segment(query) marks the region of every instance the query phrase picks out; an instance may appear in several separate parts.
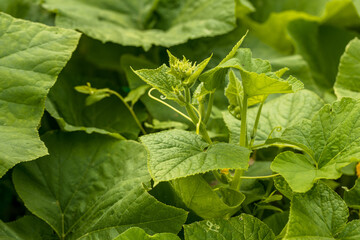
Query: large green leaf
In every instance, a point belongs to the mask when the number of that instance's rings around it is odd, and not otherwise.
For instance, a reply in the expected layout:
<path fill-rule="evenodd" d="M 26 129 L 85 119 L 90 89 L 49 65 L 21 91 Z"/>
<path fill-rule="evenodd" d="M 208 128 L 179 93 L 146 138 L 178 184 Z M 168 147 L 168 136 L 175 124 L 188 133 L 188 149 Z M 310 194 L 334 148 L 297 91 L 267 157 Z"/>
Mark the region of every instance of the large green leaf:
<path fill-rule="evenodd" d="M 32 160 L 47 154 L 46 148 L 39 138 L 37 130 L 44 108 L 44 100 L 50 88 L 54 83 L 61 70 L 69 59 L 77 44 L 80 35 L 74 31 L 51 27 L 26 21 L 15 19 L 6 14 L 0 13 L 0 44 L 1 48 L 0 57 L 0 140 L 0 177 L 4 175 L 8 169 L 12 167 L 19 162 Z"/>
<path fill-rule="evenodd" d="M 305 192 L 311 188 L 315 181 L 322 178 L 331 179 L 338 179 L 341 175 L 341 169 L 352 162 L 357 161 L 360 157 L 360 141 L 359 137 L 360 131 L 360 101 L 355 100 L 348 98 L 344 98 L 340 101 L 336 102 L 331 105 L 325 105 L 311 120 L 305 120 L 291 127 L 287 128 L 279 139 L 270 140 L 269 142 L 277 142 L 293 144 L 304 151 L 306 155 L 291 152 L 287 151 L 280 154 L 275 158 L 271 166 L 272 170 L 281 174 L 286 180 L 295 192 Z"/>
<path fill-rule="evenodd" d="M 152 177 L 156 183 L 188 176 L 213 170 L 226 168 L 237 169 L 247 169 L 249 156 L 251 151 L 238 145 L 225 143 L 220 143 L 208 144 L 198 135 L 194 133 L 182 130 L 171 130 L 158 133 L 146 135 L 141 137 L 141 141 L 147 149 L 149 154 L 148 161 L 149 170 Z"/>
<path fill-rule="evenodd" d="M 210 0 L 212 1 L 203 0 L 194 2 L 190 0 L 183 1 L 151 0 L 126 0 L 115 2 L 111 0 L 92 1 L 72 0 L 46 0 L 44 6 L 49 10 L 57 13 L 56 24 L 63 27 L 78 29 L 91 37 L 105 42 L 109 41 L 128 46 L 140 46 L 147 50 L 153 45 L 158 45 L 167 47 L 186 42 L 188 40 L 203 37 L 208 37 L 223 34 L 232 30 L 235 26 L 234 4 L 234 0 Z"/>
<path fill-rule="evenodd" d="M 340 196 L 323 183 L 319 183 L 311 190 L 304 194 L 294 194 L 290 210 L 290 215 L 286 234 L 283 240 L 292 239 L 290 240 L 317 239 L 331 240 L 338 239 L 357 239 L 360 235 L 360 221 L 356 220 L 346 224 L 349 213 L 347 206 Z"/>
<path fill-rule="evenodd" d="M 151 236 L 147 234 L 144 230 L 140 228 L 135 227 L 127 230 L 119 236 L 113 239 L 114 240 L 180 240 L 180 239 L 177 235 L 170 233 L 161 233 L 155 234 Z"/>
<path fill-rule="evenodd" d="M 178 233 L 188 214 L 182 210 L 167 206 L 159 202 L 144 190 L 142 183 L 150 180 L 146 165 L 146 151 L 141 144 L 131 141 L 121 141 L 102 135 L 89 135 L 85 133 L 64 133 L 56 132 L 45 135 L 43 139 L 47 145 L 50 155 L 29 163 L 21 165 L 14 171 L 13 180 L 17 191 L 28 209 L 48 223 L 56 232 L 61 239 L 112 239 L 130 227 L 136 226 L 143 228 L 149 232 L 169 232 Z"/>
<path fill-rule="evenodd" d="M 360 85 L 359 81 L 360 77 L 360 39 L 356 38 L 349 42 L 346 48 L 344 53 L 341 58 L 339 66 L 339 70 L 334 87 L 335 92 L 338 98 L 344 97 L 348 97 L 359 98 L 360 96 L 359 91 L 360 93 Z"/>
<path fill-rule="evenodd" d="M 235 239 L 240 240 L 271 240 L 275 239 L 275 235 L 269 228 L 269 227 L 258 219 L 250 215 L 245 214 L 241 214 L 240 216 L 232 218 L 228 220 L 221 219 L 213 220 L 207 220 L 190 224 L 184 226 L 185 232 L 185 239 L 188 240 L 212 239 L 217 240 L 231 240 Z"/>
<path fill-rule="evenodd" d="M 7 223 L 3 223 L 0 219 L 0 239 L 7 240 L 54 240 L 59 238 L 56 235 L 48 225 L 44 222 L 38 218 L 33 216 L 26 216 L 13 222 Z"/>
<path fill-rule="evenodd" d="M 240 209 L 241 205 L 245 198 L 245 196 L 240 192 L 232 189 L 226 188 L 220 188 L 213 190 L 209 185 L 200 175 L 196 175 L 178 179 L 172 181 L 172 186 L 177 194 L 182 200 L 188 208 L 192 210 L 199 216 L 205 219 L 220 218 L 229 218 Z"/>
<path fill-rule="evenodd" d="M 255 141 L 255 145 L 264 143 L 268 138 L 271 132 L 271 138 L 280 136 L 283 131 L 287 128 L 304 119 L 311 119 L 314 115 L 323 106 L 323 102 L 315 93 L 305 90 L 296 93 L 283 95 L 283 96 L 276 98 L 264 104 L 262 111 Z M 230 132 L 230 142 L 234 143 L 238 143 L 240 138 L 240 133 L 241 121 L 235 118 L 230 113 L 226 112 L 223 114 L 225 122 Z M 258 108 L 252 108 L 248 110 L 248 119 L 249 125 L 248 130 L 248 134 L 250 134 L 252 130 L 256 116 Z"/>

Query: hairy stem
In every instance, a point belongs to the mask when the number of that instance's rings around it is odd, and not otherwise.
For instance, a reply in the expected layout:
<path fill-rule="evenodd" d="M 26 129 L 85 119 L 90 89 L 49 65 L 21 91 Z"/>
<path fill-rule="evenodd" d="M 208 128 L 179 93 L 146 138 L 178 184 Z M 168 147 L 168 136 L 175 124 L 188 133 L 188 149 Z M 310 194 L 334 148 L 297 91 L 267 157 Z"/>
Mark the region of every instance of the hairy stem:
<path fill-rule="evenodd" d="M 241 123 L 240 142 L 240 146 L 247 147 L 247 107 L 248 109 L 247 102 L 247 96 L 245 93 L 243 100 L 243 104 L 241 110 Z M 236 169 L 235 172 L 233 179 L 233 180 L 230 185 L 230 187 L 236 190 L 239 190 L 241 185 L 241 181 L 244 170 L 238 169 Z"/>
<path fill-rule="evenodd" d="M 260 105 L 258 109 L 254 125 L 251 135 L 250 144 L 250 148 L 253 145 L 256 135 L 259 121 L 261 114 L 262 109 L 265 101 L 262 101 L 260 104 Z"/>
<path fill-rule="evenodd" d="M 207 132 L 205 124 L 201 121 L 199 122 L 199 117 L 196 114 L 191 103 L 190 89 L 187 87 L 185 90 L 185 100 L 186 104 L 185 106 L 188 114 L 195 126 L 197 126 L 199 124 L 199 130 L 200 134 L 207 143 L 211 144 L 212 142 Z"/>
<path fill-rule="evenodd" d="M 211 92 L 209 95 L 209 99 L 207 107 L 206 114 L 204 118 L 204 124 L 208 124 L 207 123 L 210 117 L 212 110 L 213 103 L 214 99 L 214 93 Z"/>

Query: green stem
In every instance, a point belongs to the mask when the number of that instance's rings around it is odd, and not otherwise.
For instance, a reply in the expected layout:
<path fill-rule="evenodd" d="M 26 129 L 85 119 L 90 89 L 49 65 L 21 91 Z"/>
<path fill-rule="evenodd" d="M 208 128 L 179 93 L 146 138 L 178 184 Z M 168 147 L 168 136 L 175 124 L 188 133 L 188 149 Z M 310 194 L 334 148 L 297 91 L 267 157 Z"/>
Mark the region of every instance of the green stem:
<path fill-rule="evenodd" d="M 264 100 L 263 102 L 261 102 L 259 107 L 258 110 L 255 121 L 251 136 L 250 143 L 250 148 L 253 145 L 256 135 L 259 121 L 261 114 L 262 109 L 264 104 Z"/>
<path fill-rule="evenodd" d="M 191 102 L 190 90 L 187 86 L 187 88 L 185 88 L 185 100 L 186 104 L 185 107 L 189 116 L 196 127 L 199 122 L 199 119 L 194 110 L 193 107 L 190 102 Z M 199 130 L 200 134 L 207 143 L 211 144 L 212 142 L 207 132 L 205 124 L 201 121 L 199 126 Z"/>
<path fill-rule="evenodd" d="M 130 106 L 120 94 L 115 91 L 111 90 L 108 90 L 109 93 L 114 95 L 116 96 L 122 101 L 129 111 L 134 119 L 136 123 L 140 129 L 141 131 L 144 135 L 147 134 L 145 130 L 142 126 L 141 123 L 137 117 L 134 111 L 133 110 L 132 106 L 131 108 Z"/>
<path fill-rule="evenodd" d="M 244 179 L 262 179 L 275 177 L 281 175 L 279 174 L 271 174 L 273 175 L 261 176 L 242 176 L 239 178 Z"/>
<path fill-rule="evenodd" d="M 242 146 L 247 147 L 248 143 L 247 142 L 247 107 L 248 109 L 247 102 L 247 96 L 245 93 L 243 100 L 243 104 L 241 110 L 241 124 L 240 141 L 240 146 Z"/>
<path fill-rule="evenodd" d="M 202 118 L 202 120 L 205 115 L 205 107 L 203 102 L 200 102 L 199 105 L 199 109 L 198 109 Z"/>
<path fill-rule="evenodd" d="M 247 147 L 247 101 L 247 96 L 245 93 L 243 100 L 243 104 L 241 110 L 241 123 L 240 142 L 240 146 Z M 240 190 L 242 176 L 244 171 L 240 169 L 236 169 L 234 175 L 233 180 L 230 185 L 230 187 L 236 190 Z"/>
<path fill-rule="evenodd" d="M 214 93 L 211 92 L 209 95 L 209 100 L 208 102 L 206 114 L 204 118 L 204 124 L 208 124 L 207 123 L 211 115 L 212 109 L 214 98 Z"/>

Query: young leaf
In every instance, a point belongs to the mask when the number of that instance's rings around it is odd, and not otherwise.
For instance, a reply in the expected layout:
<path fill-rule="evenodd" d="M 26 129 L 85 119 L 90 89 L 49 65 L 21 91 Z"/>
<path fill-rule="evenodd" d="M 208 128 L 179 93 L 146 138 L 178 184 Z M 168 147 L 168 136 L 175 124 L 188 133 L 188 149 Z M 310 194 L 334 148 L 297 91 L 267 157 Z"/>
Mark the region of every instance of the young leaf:
<path fill-rule="evenodd" d="M 143 136 L 139 139 L 144 144 L 148 151 L 148 163 L 150 174 L 156 183 L 184 177 L 200 173 L 204 173 L 213 170 L 226 168 L 237 169 L 247 169 L 249 156 L 251 152 L 249 149 L 234 144 L 220 143 L 208 144 L 199 136 L 194 133 L 181 130 L 171 130 Z"/>
<path fill-rule="evenodd" d="M 334 87 L 335 93 L 338 98 L 344 97 L 348 97 L 359 98 L 360 96 L 360 85 L 359 81 L 360 75 L 360 39 L 356 38 L 350 41 L 345 50 L 345 51 L 340 60 L 339 69 Z"/>
<path fill-rule="evenodd" d="M 221 188 L 216 191 L 214 191 L 204 179 L 200 175 L 196 175 L 178 179 L 172 181 L 172 186 L 177 194 L 182 200 L 188 208 L 192 210 L 199 216 L 205 219 L 220 218 L 229 218 L 240 209 L 241 205 L 245 198 L 245 197 L 242 193 L 232 189 Z M 219 197 L 220 194 L 222 198 Z"/>
<path fill-rule="evenodd" d="M 322 100 L 315 94 L 307 90 L 303 90 L 292 94 L 287 94 L 265 103 L 262 110 L 259 124 L 255 141 L 255 145 L 264 143 L 268 138 L 271 132 L 271 137 L 274 138 L 281 136 L 281 133 L 287 128 L 304 119 L 311 119 L 314 115 L 324 104 Z M 239 143 L 241 122 L 237 119 L 227 112 L 223 113 L 224 120 L 230 132 L 230 142 L 235 143 Z M 250 136 L 254 123 L 258 108 L 256 107 L 248 109 L 248 123 L 249 121 L 248 133 Z"/>
<path fill-rule="evenodd" d="M 140 99 L 140 97 L 146 93 L 149 88 L 149 86 L 147 85 L 142 85 L 135 89 L 131 90 L 128 94 L 124 99 L 127 102 L 131 102 L 131 106 L 134 106 L 136 102 Z"/>
<path fill-rule="evenodd" d="M 142 47 L 148 51 L 152 45 L 158 45 L 168 47 L 186 42 L 190 39 L 220 35 L 231 31 L 235 26 L 234 1 L 230 0 L 201 0 L 196 2 L 189 0 L 179 2 L 178 0 L 171 5 L 165 1 L 147 0 L 125 0 L 118 2 L 110 2 L 107 0 L 96 1 L 91 3 L 78 0 L 46 0 L 44 6 L 49 11 L 58 13 L 56 17 L 56 24 L 63 27 L 77 29 L 83 32 L 87 35 L 103 42 L 112 42 L 127 46 L 133 46 Z M 157 21 L 152 21 L 156 17 Z"/>
<path fill-rule="evenodd" d="M 282 79 L 281 76 L 285 71 L 275 72 L 271 72 L 271 66 L 269 62 L 261 59 L 253 58 L 250 49 L 239 49 L 234 56 L 234 57 L 223 63 L 221 67 L 230 67 L 235 68 L 239 70 L 241 75 L 244 92 L 248 97 L 249 106 L 263 101 L 269 94 L 278 93 L 290 93 L 295 92 L 303 88 L 303 84 L 298 80 L 291 76 L 286 79 Z"/>
<path fill-rule="evenodd" d="M 303 150 L 307 155 L 290 152 L 283 152 L 276 157 L 271 166 L 272 170 L 281 174 L 286 180 L 295 192 L 305 192 L 309 190 L 318 179 L 338 179 L 341 175 L 341 169 L 360 158 L 360 140 L 358 137 L 360 133 L 360 102 L 349 98 L 344 98 L 340 101 L 336 102 L 331 105 L 326 105 L 313 117 L 312 121 L 308 120 L 303 121 L 286 129 L 280 138 L 267 141 L 270 143 L 276 142 L 293 144 Z"/>
<path fill-rule="evenodd" d="M 180 239 L 177 235 L 170 233 L 161 233 L 155 234 L 151 236 L 146 233 L 143 229 L 136 227 L 134 227 L 127 230 L 123 233 L 117 237 L 111 240 L 180 240 Z"/>
<path fill-rule="evenodd" d="M 182 90 L 181 85 L 181 81 L 173 75 L 168 72 L 170 72 L 170 68 L 164 64 L 156 69 L 146 69 L 138 70 L 134 71 L 141 79 L 147 83 L 161 92 L 168 100 L 173 100 L 182 105 L 184 104 L 184 100 L 180 99 L 177 93 Z"/>
<path fill-rule="evenodd" d="M 211 220 L 207 220 L 193 223 L 189 225 L 184 225 L 185 233 L 185 240 L 211 239 L 215 239 L 230 240 L 236 239 L 243 240 L 274 240 L 275 236 L 273 232 L 269 229 L 269 227 L 258 219 L 250 215 L 245 214 L 241 214 L 240 216 L 235 217 L 228 220 L 221 219 Z"/>
<path fill-rule="evenodd" d="M 356 237 L 360 236 L 360 221 L 353 221 L 347 224 L 346 224 L 349 213 L 347 206 L 340 196 L 323 183 L 317 183 L 309 192 L 302 194 L 294 194 L 291 205 L 288 226 L 284 240 L 321 239 L 356 239 Z"/>
<path fill-rule="evenodd" d="M 236 77 L 235 73 L 231 70 L 229 73 L 229 83 L 227 87 L 225 89 L 225 95 L 228 99 L 230 106 L 239 107 L 241 108 L 244 95 L 242 84 L 240 80 Z M 240 133 L 240 128 L 239 131 Z"/>
<path fill-rule="evenodd" d="M 66 133 L 57 132 L 44 135 L 43 139 L 47 145 L 50 155 L 27 164 L 22 165 L 15 169 L 13 179 L 16 190 L 28 209 L 49 224 L 62 239 L 112 239 L 129 228 L 135 226 L 141 227 L 151 232 L 167 232 L 178 233 L 188 214 L 185 211 L 164 205 L 148 194 L 142 185 L 150 180 L 146 165 L 146 151 L 141 144 L 131 141 L 121 141 L 102 135 L 89 135 L 81 132 L 73 133 Z"/>
<path fill-rule="evenodd" d="M 204 87 L 209 91 L 213 91 L 220 86 L 224 82 L 226 74 L 228 70 L 227 68 L 223 68 L 221 65 L 225 62 L 232 58 L 234 56 L 244 40 L 247 34 L 247 32 L 237 43 L 223 60 L 215 67 L 200 75 L 199 80 L 204 83 Z"/>
<path fill-rule="evenodd" d="M 145 59 L 140 57 L 136 57 L 132 55 L 125 55 L 121 57 L 121 65 L 126 75 L 127 80 L 129 84 L 130 89 L 135 89 L 142 85 L 146 84 L 132 69 L 136 70 L 141 69 L 151 69 L 156 68 L 155 64 Z M 183 118 L 177 113 L 168 107 L 152 99 L 146 94 L 141 97 L 142 102 L 146 107 L 146 108 L 153 118 L 157 119 L 161 121 L 170 121 L 168 120 L 177 121 L 181 121 L 186 123 L 190 123 L 187 119 Z M 161 97 L 162 93 L 154 90 L 151 94 L 159 99 Z M 173 106 L 173 107 L 177 107 L 179 105 L 175 102 L 170 100 L 165 100 L 164 101 Z M 181 111 L 183 109 L 177 109 Z"/>
<path fill-rule="evenodd" d="M 1 48 L 0 57 L 0 114 L 1 118 L 0 123 L 0 177 L 4 175 L 9 169 L 19 162 L 32 160 L 47 154 L 47 150 L 44 144 L 40 140 L 38 136 L 37 128 L 44 110 L 44 100 L 49 90 L 54 83 L 58 75 L 69 59 L 79 40 L 80 34 L 74 31 L 52 27 L 13 18 L 3 13 L 0 13 L 0 46 L 7 46 Z"/>

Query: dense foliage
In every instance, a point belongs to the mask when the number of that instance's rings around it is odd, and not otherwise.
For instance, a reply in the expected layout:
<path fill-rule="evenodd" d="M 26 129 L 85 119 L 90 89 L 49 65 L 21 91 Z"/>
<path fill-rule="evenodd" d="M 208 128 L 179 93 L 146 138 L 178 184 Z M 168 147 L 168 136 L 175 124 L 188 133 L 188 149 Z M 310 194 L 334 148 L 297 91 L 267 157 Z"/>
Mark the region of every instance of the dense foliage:
<path fill-rule="evenodd" d="M 356 0 L 198 0 L 1 0 L 0 5 L 0 239 L 19 240 L 74 240 L 219 239 L 269 240 L 278 239 L 360 239 L 360 183 L 357 179 L 360 172 L 360 69 L 360 2 Z"/>

